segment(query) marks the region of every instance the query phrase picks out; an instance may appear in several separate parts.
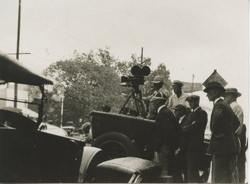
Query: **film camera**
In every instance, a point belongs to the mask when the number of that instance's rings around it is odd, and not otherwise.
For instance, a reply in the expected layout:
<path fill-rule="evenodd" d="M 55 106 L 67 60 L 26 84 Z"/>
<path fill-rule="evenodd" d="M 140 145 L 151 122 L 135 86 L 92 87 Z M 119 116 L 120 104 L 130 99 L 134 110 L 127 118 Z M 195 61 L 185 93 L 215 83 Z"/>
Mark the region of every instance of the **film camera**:
<path fill-rule="evenodd" d="M 150 68 L 147 66 L 143 66 L 141 69 L 140 67 L 136 65 L 131 68 L 131 74 L 133 75 L 129 76 L 122 76 L 121 79 L 121 85 L 124 86 L 130 86 L 134 87 L 139 85 L 143 85 L 144 83 L 144 76 L 148 76 L 150 73 Z"/>
<path fill-rule="evenodd" d="M 147 66 L 143 66 L 142 68 L 138 66 L 133 66 L 131 69 L 131 76 L 122 76 L 121 79 L 121 85 L 124 86 L 128 86 L 132 87 L 131 92 L 128 97 L 120 111 L 119 114 L 123 112 L 124 114 L 125 107 L 131 97 L 134 99 L 134 103 L 136 107 L 136 113 L 134 113 L 138 116 L 145 117 L 146 115 L 146 111 L 145 106 L 142 101 L 142 96 L 140 88 L 139 90 L 139 85 L 143 85 L 144 83 L 144 76 L 146 76 L 150 74 L 150 68 Z"/>

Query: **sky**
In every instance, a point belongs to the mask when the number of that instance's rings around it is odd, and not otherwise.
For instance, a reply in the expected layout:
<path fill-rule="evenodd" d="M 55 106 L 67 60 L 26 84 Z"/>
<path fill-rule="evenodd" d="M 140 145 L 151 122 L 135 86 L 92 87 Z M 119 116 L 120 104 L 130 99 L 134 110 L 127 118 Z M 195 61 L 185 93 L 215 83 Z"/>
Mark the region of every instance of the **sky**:
<path fill-rule="evenodd" d="M 243 94 L 238 100 L 245 112 L 246 120 L 248 118 L 249 60 L 249 6 L 247 0 L 149 0 L 34 0 L 22 0 L 21 5 L 20 53 L 31 53 L 19 55 L 19 61 L 34 71 L 40 73 L 53 62 L 72 58 L 74 50 L 87 53 L 91 50 L 104 49 L 108 46 L 112 55 L 121 60 L 130 60 L 132 54 L 141 55 L 141 50 L 143 46 L 143 55 L 152 59 L 152 69 L 156 68 L 159 63 L 164 63 L 169 70 L 171 79 L 192 82 L 192 74 L 195 82 L 203 83 L 215 69 L 228 83 L 227 87 L 235 87 Z M 0 0 L 0 7 L 0 50 L 6 53 L 16 53 L 17 39 L 18 0 Z"/>

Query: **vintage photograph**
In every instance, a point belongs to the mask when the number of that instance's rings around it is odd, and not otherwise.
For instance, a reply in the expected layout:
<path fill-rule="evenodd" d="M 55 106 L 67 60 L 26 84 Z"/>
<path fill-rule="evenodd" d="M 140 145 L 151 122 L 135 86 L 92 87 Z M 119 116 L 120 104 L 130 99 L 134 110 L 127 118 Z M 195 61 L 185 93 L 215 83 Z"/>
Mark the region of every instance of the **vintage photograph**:
<path fill-rule="evenodd" d="M 249 1 L 244 0 L 114 0 L 0 0 L 0 7 L 0 183 L 23 183 L 248 183 L 249 87 Z"/>

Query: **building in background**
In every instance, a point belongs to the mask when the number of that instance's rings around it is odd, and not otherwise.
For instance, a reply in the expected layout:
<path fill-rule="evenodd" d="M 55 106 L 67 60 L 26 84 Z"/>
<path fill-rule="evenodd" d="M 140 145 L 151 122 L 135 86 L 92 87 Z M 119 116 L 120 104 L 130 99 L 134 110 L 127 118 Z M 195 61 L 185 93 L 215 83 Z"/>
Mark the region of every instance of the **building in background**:
<path fill-rule="evenodd" d="M 9 84 L 0 85 L 0 98 L 5 99 L 14 100 L 14 83 L 7 83 Z M 22 103 L 18 102 L 16 107 L 23 110 L 21 111 L 24 116 L 29 117 L 34 120 L 36 120 L 38 117 L 38 113 L 35 112 L 29 109 L 28 108 L 28 104 L 26 103 Z M 18 87 L 17 93 L 18 99 L 18 101 L 21 101 L 28 102 L 28 92 L 27 87 L 28 86 L 19 84 Z M 12 101 L 0 100 L 0 108 L 3 107 L 14 107 L 14 102 Z"/>
<path fill-rule="evenodd" d="M 191 93 L 197 91 L 202 91 L 203 89 L 202 84 L 200 83 L 195 83 L 183 82 L 183 84 L 184 84 L 182 88 L 183 92 L 187 93 Z"/>

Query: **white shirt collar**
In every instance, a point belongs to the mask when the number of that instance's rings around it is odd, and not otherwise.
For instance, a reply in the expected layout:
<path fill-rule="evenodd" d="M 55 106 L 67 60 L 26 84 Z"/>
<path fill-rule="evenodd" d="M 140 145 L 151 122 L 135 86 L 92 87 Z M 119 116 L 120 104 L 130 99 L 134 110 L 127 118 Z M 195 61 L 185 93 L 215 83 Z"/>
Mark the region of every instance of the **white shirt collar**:
<path fill-rule="evenodd" d="M 218 100 L 222 99 L 220 97 L 218 98 L 214 101 L 214 105 Z"/>
<path fill-rule="evenodd" d="M 181 123 L 181 122 L 185 116 L 184 114 L 181 118 L 180 116 L 179 123 Z"/>
<path fill-rule="evenodd" d="M 198 111 L 196 110 L 200 107 L 198 106 L 197 108 L 193 109 L 193 112 Z"/>

